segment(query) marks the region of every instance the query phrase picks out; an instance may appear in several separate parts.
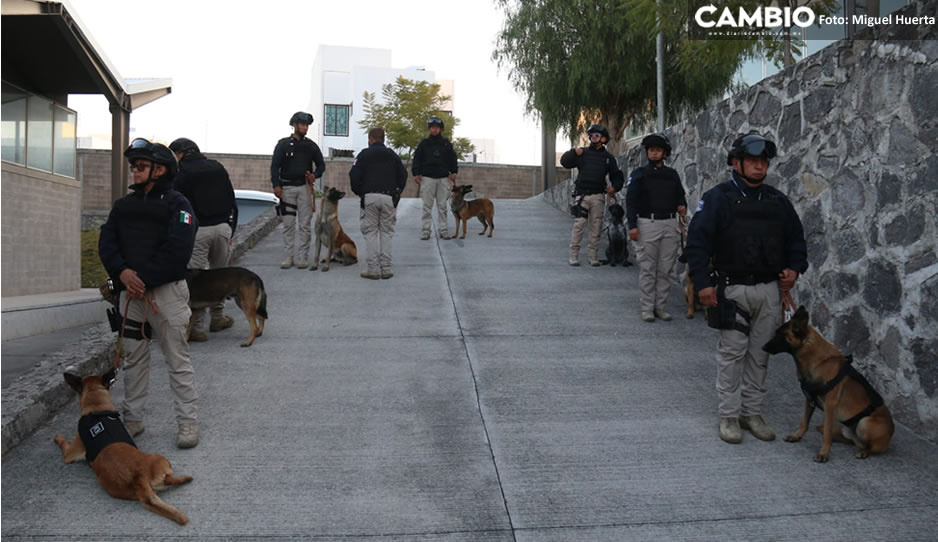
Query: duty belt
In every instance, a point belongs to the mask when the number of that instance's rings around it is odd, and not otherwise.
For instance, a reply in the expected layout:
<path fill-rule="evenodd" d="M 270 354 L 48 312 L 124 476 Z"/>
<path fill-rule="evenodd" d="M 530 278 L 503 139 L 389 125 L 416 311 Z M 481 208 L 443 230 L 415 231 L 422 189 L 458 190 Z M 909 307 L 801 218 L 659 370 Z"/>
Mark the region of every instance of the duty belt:
<path fill-rule="evenodd" d="M 658 220 L 673 219 L 678 215 L 675 213 L 649 213 L 647 214 L 638 214 L 639 218 Z"/>
<path fill-rule="evenodd" d="M 725 285 L 750 285 L 748 286 L 772 282 L 778 279 L 777 275 L 771 274 L 740 274 L 728 275 L 720 273 L 718 275 L 718 280 L 722 281 Z"/>

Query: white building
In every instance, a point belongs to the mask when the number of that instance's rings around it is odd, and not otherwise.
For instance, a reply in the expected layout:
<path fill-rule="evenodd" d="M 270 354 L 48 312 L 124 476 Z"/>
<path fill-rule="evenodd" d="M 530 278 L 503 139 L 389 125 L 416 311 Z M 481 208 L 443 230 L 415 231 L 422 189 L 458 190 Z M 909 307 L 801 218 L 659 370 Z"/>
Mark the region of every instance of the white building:
<path fill-rule="evenodd" d="M 330 150 L 349 150 L 355 153 L 367 146 L 367 132 L 358 125 L 364 119 L 363 96 L 365 92 L 373 93 L 381 103 L 381 86 L 394 82 L 398 77 L 441 84 L 442 95 L 453 96 L 453 82 L 448 80 L 436 81 L 434 72 L 419 67 L 391 68 L 391 50 L 381 49 L 320 45 L 312 68 L 311 97 L 309 109 L 315 119 L 307 136 L 317 142 L 326 156 L 333 154 Z M 443 108 L 452 112 L 452 101 Z"/>

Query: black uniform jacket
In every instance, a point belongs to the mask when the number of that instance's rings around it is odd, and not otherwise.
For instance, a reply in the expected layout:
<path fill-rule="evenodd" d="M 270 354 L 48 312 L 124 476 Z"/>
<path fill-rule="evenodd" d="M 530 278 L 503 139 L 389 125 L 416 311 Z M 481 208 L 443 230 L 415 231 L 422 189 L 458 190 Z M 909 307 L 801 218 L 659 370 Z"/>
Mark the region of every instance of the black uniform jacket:
<path fill-rule="evenodd" d="M 305 175 L 307 171 L 313 172 L 316 178 L 321 178 L 325 170 L 325 163 L 319 146 L 311 140 L 305 137 L 299 140 L 291 136 L 279 140 L 272 155 L 271 170 L 271 181 L 274 188 L 282 186 L 301 186 L 305 184 Z"/>
<path fill-rule="evenodd" d="M 686 246 L 686 252 L 692 280 L 699 290 L 711 286 L 709 275 L 709 265 L 718 248 L 719 239 L 731 229 L 738 226 L 734 218 L 733 203 L 727 194 L 737 198 L 750 198 L 760 201 L 766 198 L 773 198 L 781 209 L 780 217 L 782 236 L 782 242 L 780 258 L 782 269 L 787 268 L 802 274 L 808 269 L 807 250 L 802 223 L 789 199 L 782 193 L 773 187 L 764 185 L 754 188 L 749 187 L 734 173 L 732 179 L 705 192 L 690 223 Z"/>
<path fill-rule="evenodd" d="M 403 192 L 407 179 L 407 171 L 398 155 L 382 143 L 374 143 L 359 153 L 356 160 L 349 173 L 351 191 L 361 197 L 369 193 L 381 193 L 396 196 Z"/>
<path fill-rule="evenodd" d="M 199 155 L 186 155 L 179 163 L 179 170 L 173 187 L 185 196 L 191 204 L 198 219 L 199 226 L 212 226 L 228 222 L 233 232 L 237 223 L 237 208 L 234 190 L 227 171 L 221 163 Z"/>
<path fill-rule="evenodd" d="M 450 173 L 454 174 L 458 173 L 458 165 L 457 156 L 451 142 L 444 137 L 431 135 L 423 139 L 418 145 L 414 153 L 411 173 L 415 176 L 425 176 L 433 178 L 446 178 Z"/>
<path fill-rule="evenodd" d="M 677 171 L 667 166 L 655 167 L 650 163 L 633 171 L 629 177 L 626 193 L 626 212 L 629 228 L 636 229 L 638 216 L 652 214 L 659 215 L 676 213 L 678 206 L 687 206 L 685 191 Z"/>
<path fill-rule="evenodd" d="M 133 192 L 118 200 L 110 212 L 106 223 L 102 226 L 99 241 L 99 255 L 108 275 L 116 280 L 124 269 L 133 269 L 148 288 L 184 279 L 193 248 L 198 222 L 190 203 L 182 194 L 172 189 L 170 182 L 156 183 L 149 193 L 145 193 L 140 185 L 132 185 Z"/>
<path fill-rule="evenodd" d="M 606 188 L 606 176 L 608 175 L 612 186 L 617 192 L 621 190 L 624 184 L 624 176 L 618 165 L 614 156 L 603 147 L 597 148 L 592 146 L 583 148 L 583 155 L 576 155 L 576 149 L 570 149 L 563 154 L 560 161 L 562 166 L 568 169 L 577 168 L 578 174 L 575 183 L 575 195 L 590 195 L 604 192 Z"/>

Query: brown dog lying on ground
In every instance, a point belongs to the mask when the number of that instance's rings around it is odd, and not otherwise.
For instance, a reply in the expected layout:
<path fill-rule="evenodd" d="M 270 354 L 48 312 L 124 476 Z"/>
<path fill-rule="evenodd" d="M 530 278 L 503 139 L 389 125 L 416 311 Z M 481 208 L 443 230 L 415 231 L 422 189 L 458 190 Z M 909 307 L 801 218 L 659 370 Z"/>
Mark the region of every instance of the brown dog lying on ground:
<path fill-rule="evenodd" d="M 315 254 L 310 270 L 316 270 L 320 261 L 321 246 L 325 244 L 327 248 L 327 255 L 321 271 L 328 271 L 333 260 L 347 266 L 358 263 L 357 247 L 350 237 L 345 233 L 338 220 L 338 202 L 345 196 L 344 192 L 328 187 L 324 187 L 325 193 L 315 226 Z"/>
<path fill-rule="evenodd" d="M 823 434 L 822 447 L 815 457 L 816 462 L 827 462 L 833 440 L 857 445 L 856 458 L 866 458 L 871 453 L 879 454 L 886 451 L 894 431 L 894 424 L 889 410 L 880 396 L 860 373 L 851 366 L 852 358 L 845 356 L 808 324 L 809 313 L 801 305 L 790 321 L 780 327 L 771 341 L 764 345 L 763 350 L 773 354 L 788 352 L 794 357 L 801 386 L 806 397 L 804 413 L 798 431 L 784 438 L 788 442 L 798 442 L 806 431 L 815 407 L 821 408 L 824 412 L 824 425 L 818 428 Z"/>
<path fill-rule="evenodd" d="M 494 229 L 493 219 L 494 213 L 494 206 L 490 199 L 484 198 L 476 199 L 468 202 L 464 200 L 465 194 L 472 190 L 472 185 L 455 185 L 452 189 L 451 208 L 456 220 L 456 232 L 453 238 L 459 237 L 459 232 L 460 222 L 462 223 L 463 233 L 461 238 L 464 240 L 467 232 L 467 220 L 475 215 L 483 224 L 483 231 L 478 234 L 483 236 L 488 230 L 488 237 L 492 237 Z"/>
<path fill-rule="evenodd" d="M 69 443 L 62 434 L 55 435 L 55 442 L 61 449 L 65 463 L 69 464 L 85 458 L 95 473 L 100 484 L 108 494 L 115 498 L 139 501 L 146 509 L 184 525 L 189 521 L 186 515 L 176 508 L 162 501 L 155 491 L 188 483 L 194 479 L 190 476 L 173 476 L 172 466 L 166 458 L 157 454 L 149 454 L 139 451 L 121 422 L 112 400 L 109 389 L 115 378 L 115 371 L 111 370 L 103 375 L 82 378 L 68 373 L 64 374 L 65 380 L 79 395 L 80 418 L 79 431 Z"/>
<path fill-rule="evenodd" d="M 189 291 L 189 306 L 193 309 L 211 307 L 228 299 L 232 298 L 245 315 L 250 326 L 251 336 L 240 346 L 245 347 L 251 346 L 256 338 L 262 335 L 268 314 L 266 308 L 266 293 L 263 282 L 259 276 L 247 269 L 239 267 L 228 267 L 207 270 L 189 269 L 186 278 Z"/>

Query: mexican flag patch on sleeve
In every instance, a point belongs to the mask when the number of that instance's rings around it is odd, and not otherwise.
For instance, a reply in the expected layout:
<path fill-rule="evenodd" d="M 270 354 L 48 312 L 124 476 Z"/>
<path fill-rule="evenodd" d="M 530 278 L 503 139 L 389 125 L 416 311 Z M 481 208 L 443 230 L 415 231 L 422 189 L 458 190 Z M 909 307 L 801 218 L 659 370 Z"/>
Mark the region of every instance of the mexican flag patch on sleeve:
<path fill-rule="evenodd" d="M 193 223 L 193 218 L 191 214 L 185 211 L 180 211 L 179 218 L 181 223 L 183 223 L 188 225 L 192 225 Z"/>

